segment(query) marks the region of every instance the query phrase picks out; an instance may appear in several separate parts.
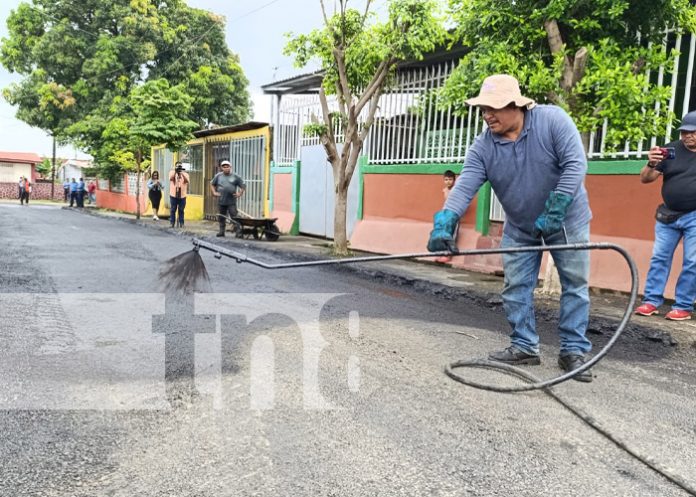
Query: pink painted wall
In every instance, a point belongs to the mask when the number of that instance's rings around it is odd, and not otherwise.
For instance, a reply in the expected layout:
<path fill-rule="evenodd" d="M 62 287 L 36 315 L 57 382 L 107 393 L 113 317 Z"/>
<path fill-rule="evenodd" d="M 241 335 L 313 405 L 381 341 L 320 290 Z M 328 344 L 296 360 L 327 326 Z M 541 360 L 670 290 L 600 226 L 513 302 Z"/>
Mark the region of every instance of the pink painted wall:
<path fill-rule="evenodd" d="M 102 190 L 97 190 L 96 195 L 96 207 L 101 208 L 125 212 L 136 212 L 136 197 L 128 195 L 124 193 L 111 192 Z M 147 207 L 147 201 L 144 195 L 141 195 L 141 213 L 144 213 Z"/>
<path fill-rule="evenodd" d="M 292 211 L 292 205 L 293 201 L 292 194 L 293 187 L 292 180 L 292 173 L 273 173 L 273 210 L 270 217 L 277 218 L 277 224 L 281 232 L 286 233 L 290 230 L 295 219 L 295 215 Z"/>
<path fill-rule="evenodd" d="M 424 251 L 432 225 L 432 214 L 443 207 L 441 175 L 365 174 L 364 179 L 363 220 L 358 221 L 350 241 L 352 248 L 379 253 L 399 253 Z M 641 281 L 639 291 L 643 291 L 654 239 L 655 209 L 661 201 L 660 182 L 643 185 L 637 175 L 588 175 L 586 181 L 593 218 L 591 225 L 591 241 L 615 243 L 624 247 L 636 261 Z M 614 251 L 595 251 L 591 255 L 591 285 L 598 288 L 626 291 L 630 291 L 630 273 L 621 256 Z M 492 223 L 489 236 L 483 237 L 475 231 L 476 200 L 462 217 L 457 242 L 460 249 L 497 247 L 500 239 L 499 225 Z M 502 268 L 500 256 L 454 257 L 452 265 L 487 272 L 499 272 Z M 682 260 L 682 250 L 678 248 L 664 296 L 672 299 Z"/>
<path fill-rule="evenodd" d="M 365 174 L 363 190 L 363 219 L 356 224 L 350 240 L 351 248 L 380 253 L 414 252 L 425 251 L 429 233 L 432 228 L 432 215 L 443 207 L 444 199 L 442 191 L 443 186 L 442 175 L 416 174 Z M 461 248 L 475 246 L 479 237 L 475 230 L 476 198 L 463 217 L 459 232 L 458 243 Z"/>

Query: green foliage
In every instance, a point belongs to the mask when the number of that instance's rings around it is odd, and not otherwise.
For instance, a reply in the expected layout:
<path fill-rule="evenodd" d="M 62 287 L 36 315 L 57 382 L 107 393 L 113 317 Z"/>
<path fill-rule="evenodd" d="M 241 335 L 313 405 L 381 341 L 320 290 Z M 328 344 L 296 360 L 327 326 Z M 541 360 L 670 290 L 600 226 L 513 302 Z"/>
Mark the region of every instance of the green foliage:
<path fill-rule="evenodd" d="M 322 124 L 314 123 L 308 123 L 303 128 L 303 135 L 309 137 L 315 137 L 325 135 L 327 131 L 327 126 Z"/>
<path fill-rule="evenodd" d="M 666 127 L 675 117 L 666 111 L 670 94 L 668 89 L 657 87 L 654 81 L 646 79 L 646 70 L 654 70 L 664 63 L 667 74 L 672 69 L 668 59 L 675 54 L 663 54 L 662 43 L 665 26 L 673 26 L 679 30 L 693 30 L 696 26 L 696 13 L 688 0 L 556 0 L 549 1 L 534 0 L 450 0 L 451 12 L 456 24 L 456 38 L 471 49 L 448 80 L 440 95 L 442 105 L 452 105 L 457 113 L 464 114 L 469 110 L 463 100 L 478 94 L 482 80 L 490 74 L 507 73 L 518 78 L 525 94 L 542 103 L 552 103 L 563 106 L 573 117 L 581 131 L 589 131 L 601 125 L 606 117 L 610 122 L 609 135 L 605 137 L 608 148 L 623 147 L 625 140 L 635 143 L 648 136 L 664 134 Z M 571 69 L 576 55 L 582 47 L 588 52 L 585 72 L 571 87 L 561 84 L 565 70 Z M 557 23 L 563 46 L 556 54 L 552 51 L 544 24 L 549 21 Z M 656 106 L 662 110 L 654 112 Z"/>
<path fill-rule="evenodd" d="M 346 217 L 347 191 L 367 134 L 373 122 L 380 96 L 399 62 L 421 60 L 425 54 L 445 45 L 448 36 L 438 9 L 440 3 L 435 0 L 388 0 L 389 18 L 385 23 L 376 23 L 374 16 L 346 7 L 348 0 L 339 0 L 337 12 L 330 18 L 324 10 L 325 26 L 304 35 L 287 34 L 288 42 L 283 53 L 293 56 L 298 67 L 303 67 L 313 60 L 319 60 L 323 73 L 322 90 L 318 93 L 322 106 L 322 121 L 304 126 L 304 135 L 320 136 L 332 168 L 336 197 L 334 217 L 334 250 L 336 254 L 347 254 Z M 326 95 L 335 94 L 339 109 L 331 112 Z M 344 146 L 339 154 L 334 128 L 340 128 Z M 326 3 L 321 1 L 322 10 Z"/>
<path fill-rule="evenodd" d="M 116 98 L 111 108 L 112 115 L 110 119 L 92 123 L 87 121 L 79 124 L 80 130 L 73 130 L 76 134 L 82 131 L 81 127 L 92 124 L 98 128 L 103 125 L 99 148 L 93 150 L 99 166 L 107 165 L 104 171 L 111 171 L 113 165 L 118 165 L 121 170 L 141 170 L 149 165 L 148 158 L 151 146 L 163 143 L 173 150 L 179 148 L 192 137 L 191 132 L 198 127 L 196 122 L 186 118 L 189 113 L 193 100 L 185 91 L 182 86 L 171 86 L 166 79 L 156 79 L 134 88 L 128 98 Z"/>
<path fill-rule="evenodd" d="M 432 51 L 446 42 L 447 34 L 443 26 L 443 19 L 438 10 L 438 3 L 434 0 L 390 0 L 389 5 L 389 19 L 384 23 L 374 23 L 367 25 L 368 21 L 374 21 L 374 17 L 370 13 L 365 20 L 362 13 L 354 9 L 346 9 L 344 17 L 338 12 L 330 18 L 328 25 L 307 34 L 295 35 L 291 33 L 285 34 L 289 41 L 284 50 L 285 54 L 294 57 L 296 66 L 303 67 L 313 60 L 318 60 L 325 75 L 323 85 L 327 94 L 335 94 L 339 76 L 338 70 L 334 57 L 334 49 L 338 48 L 345 51 L 347 78 L 351 91 L 355 93 L 366 88 L 382 61 L 392 61 L 392 68 L 395 63 L 406 60 L 421 60 L 424 54 Z"/>
<path fill-rule="evenodd" d="M 202 127 L 210 123 L 233 124 L 248 119 L 251 107 L 246 80 L 237 58 L 226 45 L 223 18 L 206 11 L 188 7 L 183 0 L 158 1 L 149 0 L 31 0 L 20 4 L 7 18 L 8 36 L 0 41 L 0 61 L 7 69 L 25 76 L 22 81 L 5 89 L 2 94 L 13 105 L 17 106 L 17 117 L 58 137 L 76 144 L 95 156 L 104 167 L 115 156 L 123 165 L 129 162 L 123 155 L 101 154 L 110 146 L 101 142 L 112 117 L 119 118 L 129 106 L 136 105 L 137 95 L 153 81 L 168 81 L 170 90 L 158 89 L 174 100 L 176 109 L 187 109 L 178 117 Z M 191 94 L 191 101 L 184 105 L 171 91 Z M 116 122 L 108 132 L 110 141 L 122 125 Z M 141 132 L 151 132 L 142 126 Z"/>
<path fill-rule="evenodd" d="M 40 163 L 36 165 L 36 170 L 45 178 L 51 177 L 52 164 L 51 160 L 45 157 Z"/>

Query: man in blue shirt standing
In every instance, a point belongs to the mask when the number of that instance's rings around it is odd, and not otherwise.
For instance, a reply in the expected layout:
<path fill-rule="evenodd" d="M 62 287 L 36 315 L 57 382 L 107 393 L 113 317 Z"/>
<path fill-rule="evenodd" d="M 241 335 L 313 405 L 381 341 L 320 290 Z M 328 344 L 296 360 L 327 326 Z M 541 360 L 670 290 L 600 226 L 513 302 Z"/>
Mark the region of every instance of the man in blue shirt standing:
<path fill-rule="evenodd" d="M 73 179 L 72 177 L 69 188 L 70 190 L 70 202 L 69 206 L 73 208 L 73 205 L 79 206 L 79 204 L 77 200 L 77 192 L 78 184 L 74 177 Z"/>
<path fill-rule="evenodd" d="M 70 183 L 66 177 L 63 183 L 64 197 L 64 202 L 66 202 L 67 204 L 69 194 L 70 192 Z"/>
<path fill-rule="evenodd" d="M 76 189 L 77 199 L 77 207 L 79 208 L 83 208 L 84 206 L 84 202 L 85 184 L 83 178 L 81 177 L 78 182 L 77 185 Z"/>
<path fill-rule="evenodd" d="M 501 248 L 588 242 L 591 214 L 584 182 L 587 166 L 584 150 L 578 130 L 566 112 L 557 106 L 539 105 L 522 95 L 517 80 L 509 75 L 494 75 L 485 79 L 478 97 L 467 100 L 467 105 L 478 106 L 488 127 L 475 141 L 468 151 L 462 171 L 442 210 L 436 213 L 428 245 L 430 251 L 451 250 L 454 246 L 454 233 L 461 217 L 484 182 L 489 181 L 505 211 L 506 217 Z M 535 328 L 533 292 L 537 284 L 542 252 L 515 252 L 503 254 L 505 277 L 502 295 L 506 316 L 512 328 L 511 345 L 504 350 L 491 353 L 488 359 L 509 364 L 540 364 L 538 335 Z M 589 252 L 585 250 L 574 251 L 550 251 L 559 273 L 562 289 L 559 327 L 560 343 L 559 366 L 567 372 L 582 367 L 591 348 L 586 332 L 589 316 Z M 591 382 L 593 376 L 588 370 L 573 377 L 578 381 Z"/>

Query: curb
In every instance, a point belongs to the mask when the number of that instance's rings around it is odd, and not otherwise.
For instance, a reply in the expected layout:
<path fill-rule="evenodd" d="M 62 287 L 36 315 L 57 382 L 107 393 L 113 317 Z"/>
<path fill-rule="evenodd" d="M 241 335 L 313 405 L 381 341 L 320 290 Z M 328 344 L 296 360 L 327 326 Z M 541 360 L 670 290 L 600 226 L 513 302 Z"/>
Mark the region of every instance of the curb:
<path fill-rule="evenodd" d="M 435 296 L 485 308 L 502 310 L 502 300 L 499 292 L 489 292 L 473 286 L 457 287 L 433 281 L 423 277 L 401 274 L 395 269 L 376 268 L 369 263 L 344 264 L 332 266 L 332 271 L 345 272 L 391 285 L 410 288 L 419 293 Z M 96 217 L 111 219 L 166 233 L 173 236 L 199 238 L 205 241 L 237 250 L 252 247 L 248 242 L 230 237 L 224 239 L 184 229 L 171 230 L 167 225 L 158 225 L 129 217 L 105 215 L 91 208 L 83 208 L 77 212 Z M 696 354 L 696 342 L 683 344 L 676 340 L 671 332 L 656 325 L 652 326 L 629 321 L 623 333 L 624 340 L 631 339 L 650 342 L 651 346 L 683 351 L 689 354 Z M 274 242 L 263 241 L 253 245 L 253 250 L 277 256 L 281 255 L 285 260 L 304 262 L 323 260 L 334 258 L 327 254 L 315 254 L 293 249 L 287 245 L 273 246 Z M 587 334 L 592 336 L 592 340 L 597 346 L 616 329 L 621 319 L 611 316 L 601 315 L 590 315 Z M 535 297 L 535 310 L 536 320 L 555 324 L 558 320 L 558 312 L 551 299 Z M 401 261 L 406 263 L 429 264 L 415 261 Z M 63 209 L 73 211 L 75 210 L 64 205 Z"/>

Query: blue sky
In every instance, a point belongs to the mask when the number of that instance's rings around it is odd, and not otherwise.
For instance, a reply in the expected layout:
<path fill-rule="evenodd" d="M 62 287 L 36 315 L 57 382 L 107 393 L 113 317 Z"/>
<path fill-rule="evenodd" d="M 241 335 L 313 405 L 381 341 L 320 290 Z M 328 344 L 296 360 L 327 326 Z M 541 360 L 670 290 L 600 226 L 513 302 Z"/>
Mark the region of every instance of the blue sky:
<path fill-rule="evenodd" d="M 268 121 L 270 113 L 270 99 L 262 95 L 259 86 L 273 81 L 283 79 L 305 71 L 294 68 L 291 60 L 282 55 L 286 32 L 304 33 L 323 24 L 319 0 L 188 0 L 190 6 L 209 10 L 226 17 L 227 21 L 226 31 L 228 47 L 240 56 L 242 66 L 250 83 L 250 92 L 254 101 L 255 120 Z M 0 96 L 0 150 L 11 151 L 33 152 L 47 156 L 51 154 L 51 139 L 42 131 L 28 126 L 14 117 L 16 111 Z M 10 11 L 16 8 L 21 0 L 1 0 L 0 5 L 0 36 L 5 37 L 7 33 L 6 21 Z M 0 87 L 5 87 L 12 82 L 19 80 L 19 76 L 8 72 L 4 67 L 0 66 Z M 84 155 L 70 146 L 59 151 L 62 157 L 80 157 Z M 384 10 L 386 0 L 372 1 L 378 12 Z M 364 9 L 364 1 L 356 0 L 348 5 Z M 334 1 L 325 0 L 326 7 L 332 10 Z"/>

